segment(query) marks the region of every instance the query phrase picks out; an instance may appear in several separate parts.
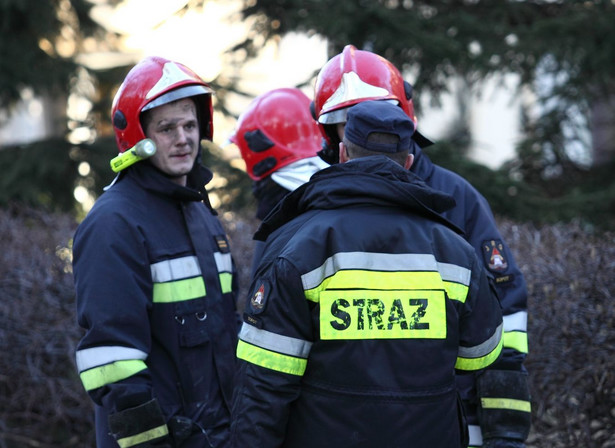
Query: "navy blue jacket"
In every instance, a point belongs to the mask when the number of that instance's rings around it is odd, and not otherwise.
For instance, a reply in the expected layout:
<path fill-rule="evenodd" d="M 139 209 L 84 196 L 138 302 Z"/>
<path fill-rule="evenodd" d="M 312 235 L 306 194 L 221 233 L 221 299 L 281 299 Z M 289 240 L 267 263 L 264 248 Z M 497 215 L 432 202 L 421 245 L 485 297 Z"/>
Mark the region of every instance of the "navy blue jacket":
<path fill-rule="evenodd" d="M 457 174 L 433 163 L 416 143 L 413 149 L 415 159 L 411 169 L 432 188 L 447 193 L 455 198 L 456 206 L 443 212 L 444 216 L 462 230 L 465 238 L 474 248 L 486 269 L 494 276 L 496 290 L 500 299 L 504 321 L 504 340 L 502 357 L 490 369 L 514 370 L 525 372 L 523 364 L 528 352 L 527 323 L 527 291 L 525 279 L 517 264 L 511 251 L 499 232 L 491 209 L 485 198 L 467 181 Z M 466 410 L 470 424 L 477 425 L 476 396 L 475 384 L 471 375 L 458 378 L 459 385 L 466 405 Z"/>
<path fill-rule="evenodd" d="M 98 448 L 119 446 L 108 433 L 107 419 L 109 414 L 131 408 L 156 398 L 166 419 L 176 416 L 188 417 L 205 430 L 214 446 L 227 446 L 233 376 L 235 372 L 236 319 L 234 267 L 225 233 L 204 195 L 204 186 L 212 177 L 211 172 L 197 164 L 189 177 L 189 185 L 200 185 L 200 190 L 180 186 L 172 182 L 150 164 L 142 162 L 128 169 L 115 184 L 102 195 L 77 230 L 74 240 L 74 274 L 76 290 L 78 323 L 86 330 L 76 353 L 80 378 L 95 404 Z M 205 436 L 194 436 L 184 447 L 207 447 Z"/>
<path fill-rule="evenodd" d="M 501 312 L 497 297 L 473 249 L 438 212 L 453 206 L 454 199 L 427 187 L 414 175 L 386 157 L 367 157 L 327 168 L 315 174 L 309 182 L 287 196 L 263 222 L 255 237 L 266 240 L 263 256 L 251 287 L 237 351 L 240 362 L 240 373 L 233 405 L 232 446 L 268 447 L 411 447 L 460 446 L 467 442 L 465 435 L 466 426 L 455 389 L 455 371 L 476 371 L 494 362 L 501 350 Z"/>

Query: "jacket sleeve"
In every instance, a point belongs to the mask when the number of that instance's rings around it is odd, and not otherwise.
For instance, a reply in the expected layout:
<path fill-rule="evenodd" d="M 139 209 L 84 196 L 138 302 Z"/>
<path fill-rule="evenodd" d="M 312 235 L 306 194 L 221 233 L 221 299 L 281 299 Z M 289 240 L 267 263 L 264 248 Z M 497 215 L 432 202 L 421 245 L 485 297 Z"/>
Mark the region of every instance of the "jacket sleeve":
<path fill-rule="evenodd" d="M 498 230 L 493 214 L 485 198 L 472 188 L 467 193 L 470 197 L 465 199 L 466 223 L 465 228 L 466 238 L 474 248 L 485 269 L 492 275 L 494 285 L 501 303 L 504 324 L 502 357 L 489 368 L 494 369 L 499 369 L 525 371 L 523 363 L 528 353 L 527 318 L 527 289 L 524 277 L 517 264 L 512 252 Z"/>
<path fill-rule="evenodd" d="M 458 357 L 455 367 L 457 371 L 474 371 L 484 369 L 495 362 L 501 353 L 502 345 L 502 317 L 500 304 L 487 272 L 483 269 L 475 255 L 472 252 L 471 278 L 466 299 L 460 315 L 460 343 Z"/>
<path fill-rule="evenodd" d="M 313 341 L 309 307 L 305 298 L 299 274 L 286 260 L 278 259 L 269 270 L 255 278 L 246 302 L 243 326 L 240 332 L 237 352 L 240 368 L 233 401 L 231 438 L 232 446 L 242 446 L 276 448 L 284 442 L 291 404 L 299 397 L 301 380 L 307 366 L 308 357 Z"/>
<path fill-rule="evenodd" d="M 80 377 L 84 387 L 94 402 L 111 414 L 146 403 L 153 398 L 150 375 L 145 362 L 151 347 L 150 325 L 148 311 L 151 305 L 151 274 L 142 236 L 117 213 L 97 213 L 86 218 L 79 227 L 74 237 L 73 264 L 76 294 L 78 323 L 84 330 L 84 334 L 77 347 L 76 359 Z"/>

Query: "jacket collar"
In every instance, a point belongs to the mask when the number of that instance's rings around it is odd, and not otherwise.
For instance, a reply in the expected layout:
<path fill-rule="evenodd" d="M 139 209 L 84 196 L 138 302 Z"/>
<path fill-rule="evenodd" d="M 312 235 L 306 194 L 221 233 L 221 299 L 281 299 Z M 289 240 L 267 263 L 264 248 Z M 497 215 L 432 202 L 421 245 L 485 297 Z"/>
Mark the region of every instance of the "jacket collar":
<path fill-rule="evenodd" d="M 262 222 L 255 235 L 255 239 L 265 239 L 273 231 L 295 217 L 309 210 L 320 209 L 338 209 L 349 206 L 370 204 L 377 206 L 405 209 L 410 212 L 426 215 L 449 226 L 459 233 L 458 228 L 442 217 L 441 213 L 455 206 L 453 197 L 429 187 L 413 173 L 384 156 L 373 156 L 358 159 L 342 164 L 336 164 L 315 174 L 310 181 L 285 197 Z"/>

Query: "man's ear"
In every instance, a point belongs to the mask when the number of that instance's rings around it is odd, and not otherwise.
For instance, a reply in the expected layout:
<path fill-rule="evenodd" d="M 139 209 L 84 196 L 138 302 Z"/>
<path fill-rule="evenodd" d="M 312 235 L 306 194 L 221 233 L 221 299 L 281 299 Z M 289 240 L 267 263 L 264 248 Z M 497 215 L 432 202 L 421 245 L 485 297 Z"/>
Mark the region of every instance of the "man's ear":
<path fill-rule="evenodd" d="M 343 142 L 340 142 L 339 145 L 339 159 L 340 163 L 344 163 L 348 161 L 349 159 L 347 151 L 345 146 Z"/>
<path fill-rule="evenodd" d="M 414 155 L 412 154 L 408 154 L 407 158 L 404 164 L 404 168 L 407 170 L 410 170 L 414 160 Z"/>

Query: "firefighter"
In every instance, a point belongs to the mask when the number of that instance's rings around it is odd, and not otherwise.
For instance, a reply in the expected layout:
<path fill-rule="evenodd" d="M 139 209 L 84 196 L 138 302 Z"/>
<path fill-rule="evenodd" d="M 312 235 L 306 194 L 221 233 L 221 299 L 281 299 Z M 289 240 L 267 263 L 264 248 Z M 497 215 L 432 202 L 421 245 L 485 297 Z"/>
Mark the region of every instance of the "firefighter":
<path fill-rule="evenodd" d="M 473 246 L 484 266 L 494 277 L 504 316 L 504 353 L 499 361 L 480 374 L 459 376 L 458 381 L 469 423 L 470 447 L 522 448 L 530 430 L 530 397 L 527 372 L 523 364 L 528 352 L 527 327 L 527 292 L 525 280 L 510 250 L 497 228 L 493 214 L 485 198 L 462 177 L 433 163 L 423 151 L 431 142 L 417 131 L 413 136 L 411 152 L 415 157 L 411 170 L 433 188 L 453 196 L 457 205 L 442 214 L 463 231 L 466 239 Z M 398 69 L 386 59 L 369 51 L 362 51 L 349 44 L 323 66 L 316 80 L 313 110 L 326 143 L 320 154 L 328 163 L 336 163 L 338 159 L 337 148 L 349 108 L 367 100 L 380 100 L 390 102 L 400 107 L 416 125 L 411 85 L 404 81 Z"/>
<path fill-rule="evenodd" d="M 232 382 L 236 362 L 234 354 L 237 338 L 234 265 L 225 233 L 209 202 L 205 186 L 212 178 L 212 172 L 201 165 L 201 139 L 213 139 L 212 90 L 200 77 L 184 65 L 159 57 L 147 57 L 132 68 L 117 92 L 112 107 L 112 121 L 119 153 L 112 166 L 123 167 L 78 228 L 74 238 L 74 269 L 78 323 L 85 330 L 76 350 L 77 367 L 84 387 L 94 402 L 97 446 L 101 448 L 122 447 L 228 447 Z M 150 157 L 135 158 L 133 147 L 149 142 L 156 149 Z"/>
<path fill-rule="evenodd" d="M 322 137 L 318 126 L 310 112 L 310 99 L 299 88 L 276 88 L 256 97 L 239 117 L 236 128 L 230 140 L 238 146 L 248 174 L 253 181 L 253 194 L 257 201 L 256 218 L 261 221 L 284 196 L 309 180 L 312 174 L 328 166 L 317 154 L 321 147 Z M 253 271 L 260 257 L 263 242 L 255 241 Z"/>
<path fill-rule="evenodd" d="M 266 244 L 251 287 L 237 349 L 240 367 L 233 405 L 232 446 L 317 448 L 350 447 L 361 448 L 410 446 L 414 448 L 467 446 L 467 429 L 455 384 L 455 370 L 462 372 L 478 371 L 496 360 L 501 350 L 502 317 L 498 299 L 474 250 L 439 213 L 455 205 L 451 196 L 431 189 L 408 170 L 414 160 L 409 150 L 415 125 L 399 107 L 378 101 L 359 104 L 349 112 L 344 141 L 338 149 L 343 162 L 315 173 L 310 181 L 286 196 L 263 221 L 255 236 Z"/>

